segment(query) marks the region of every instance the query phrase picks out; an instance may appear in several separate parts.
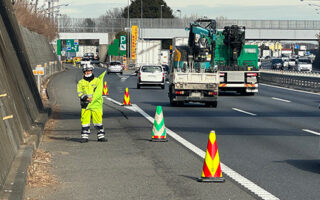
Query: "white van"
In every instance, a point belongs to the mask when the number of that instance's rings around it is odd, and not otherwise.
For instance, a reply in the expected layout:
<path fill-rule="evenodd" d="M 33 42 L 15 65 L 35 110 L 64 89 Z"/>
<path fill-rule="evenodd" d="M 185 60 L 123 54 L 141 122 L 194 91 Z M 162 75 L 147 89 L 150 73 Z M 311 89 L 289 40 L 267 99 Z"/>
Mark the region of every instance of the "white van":
<path fill-rule="evenodd" d="M 155 85 L 159 86 L 163 89 L 165 89 L 165 78 L 164 69 L 159 65 L 145 65 L 141 66 L 138 72 L 137 87 L 139 90 L 141 86 L 146 85 Z"/>
<path fill-rule="evenodd" d="M 311 72 L 312 70 L 312 65 L 311 60 L 305 57 L 300 57 L 297 61 L 295 66 L 295 70 L 298 71 L 306 71 Z"/>

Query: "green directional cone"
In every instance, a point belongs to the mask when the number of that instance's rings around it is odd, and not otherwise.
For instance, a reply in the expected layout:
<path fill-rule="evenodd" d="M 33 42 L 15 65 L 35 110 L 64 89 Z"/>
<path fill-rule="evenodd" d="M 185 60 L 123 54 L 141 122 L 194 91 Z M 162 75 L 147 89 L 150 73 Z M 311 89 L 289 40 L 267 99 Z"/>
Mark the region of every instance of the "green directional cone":
<path fill-rule="evenodd" d="M 161 106 L 157 106 L 156 112 L 154 120 L 154 124 L 152 130 L 152 141 L 158 141 L 163 142 L 167 141 L 166 136 L 166 126 L 165 128 L 163 113 L 162 108 Z"/>

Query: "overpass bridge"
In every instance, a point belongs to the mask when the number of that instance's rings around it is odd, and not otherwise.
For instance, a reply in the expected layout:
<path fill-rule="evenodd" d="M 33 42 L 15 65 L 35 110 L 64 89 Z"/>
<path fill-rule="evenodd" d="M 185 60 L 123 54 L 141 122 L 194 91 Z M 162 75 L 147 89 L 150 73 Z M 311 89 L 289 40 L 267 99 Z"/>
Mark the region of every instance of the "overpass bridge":
<path fill-rule="evenodd" d="M 171 39 L 175 37 L 187 37 L 187 33 L 184 29 L 189 26 L 189 22 L 196 19 L 161 19 L 157 18 L 153 19 L 138 19 L 134 18 L 129 20 L 124 18 L 115 19 L 105 18 L 72 18 L 60 18 L 58 21 L 58 26 L 60 37 L 60 39 L 99 39 L 100 44 L 105 44 L 110 43 L 109 38 L 109 33 L 114 33 L 127 30 L 128 25 L 139 25 L 139 39 Z M 222 30 L 224 26 L 233 25 L 246 26 L 246 40 L 271 40 L 275 41 L 284 40 L 307 41 L 317 41 L 316 33 L 318 35 L 320 28 L 320 20 L 244 20 L 222 19 L 217 19 L 217 28 Z"/>

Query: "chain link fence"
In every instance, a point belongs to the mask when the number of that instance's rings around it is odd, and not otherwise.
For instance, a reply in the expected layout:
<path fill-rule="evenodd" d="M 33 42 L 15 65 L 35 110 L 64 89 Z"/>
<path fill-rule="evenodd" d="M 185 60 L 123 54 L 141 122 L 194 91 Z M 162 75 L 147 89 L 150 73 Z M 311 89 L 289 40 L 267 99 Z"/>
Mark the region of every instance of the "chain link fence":
<path fill-rule="evenodd" d="M 190 22 L 196 20 L 192 18 L 179 19 L 179 18 L 166 19 L 154 18 L 142 18 L 144 19 L 136 18 L 129 19 L 123 18 L 112 19 L 110 18 L 58 18 L 58 26 L 59 32 L 114 32 L 125 31 L 125 28 L 132 25 L 137 25 L 142 28 L 164 28 L 179 29 L 183 28 L 188 27 Z M 225 26 L 235 25 L 244 26 L 248 29 L 269 29 L 292 30 L 320 30 L 320 20 L 246 20 L 224 19 L 217 19 L 217 28 L 221 30 Z"/>

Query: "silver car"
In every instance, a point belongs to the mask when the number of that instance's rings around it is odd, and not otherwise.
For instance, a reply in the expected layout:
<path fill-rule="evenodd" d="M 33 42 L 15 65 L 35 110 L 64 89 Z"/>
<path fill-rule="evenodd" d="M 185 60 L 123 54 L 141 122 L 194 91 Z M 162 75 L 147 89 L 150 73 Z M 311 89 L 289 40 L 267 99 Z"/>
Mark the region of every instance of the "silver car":
<path fill-rule="evenodd" d="M 123 74 L 123 68 L 124 68 L 123 64 L 122 64 L 119 62 L 110 62 L 107 67 L 107 74 L 112 73 L 118 73 Z"/>

